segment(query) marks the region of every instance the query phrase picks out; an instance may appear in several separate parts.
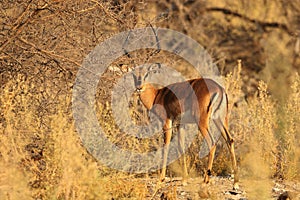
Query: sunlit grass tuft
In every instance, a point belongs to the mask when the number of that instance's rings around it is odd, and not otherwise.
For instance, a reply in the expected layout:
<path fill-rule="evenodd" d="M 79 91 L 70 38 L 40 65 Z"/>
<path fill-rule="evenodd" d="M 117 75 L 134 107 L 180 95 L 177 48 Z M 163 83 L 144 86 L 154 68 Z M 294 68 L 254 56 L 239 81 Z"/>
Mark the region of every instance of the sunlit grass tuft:
<path fill-rule="evenodd" d="M 300 149 L 299 137 L 300 133 L 300 78 L 298 74 L 295 74 L 295 79 L 291 87 L 291 93 L 288 97 L 287 100 L 278 111 L 279 115 L 280 122 L 280 126 L 277 132 L 277 136 L 280 141 L 279 146 L 280 154 L 278 155 L 279 159 L 278 164 L 278 175 L 285 179 L 293 180 L 296 179 L 300 180 L 299 171 L 300 173 L 300 161 L 299 157 Z"/>

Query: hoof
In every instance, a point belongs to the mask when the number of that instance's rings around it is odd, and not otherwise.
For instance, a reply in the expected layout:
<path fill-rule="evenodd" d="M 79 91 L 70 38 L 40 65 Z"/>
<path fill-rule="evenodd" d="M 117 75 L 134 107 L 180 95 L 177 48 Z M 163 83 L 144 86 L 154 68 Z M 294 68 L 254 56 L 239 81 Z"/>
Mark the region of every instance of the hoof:
<path fill-rule="evenodd" d="M 210 176 L 212 175 L 211 170 L 207 170 L 207 171 L 204 176 L 204 183 L 208 184 L 210 180 Z"/>
<path fill-rule="evenodd" d="M 210 181 L 208 176 L 205 176 L 204 181 L 202 181 L 206 184 L 210 183 L 208 182 Z"/>

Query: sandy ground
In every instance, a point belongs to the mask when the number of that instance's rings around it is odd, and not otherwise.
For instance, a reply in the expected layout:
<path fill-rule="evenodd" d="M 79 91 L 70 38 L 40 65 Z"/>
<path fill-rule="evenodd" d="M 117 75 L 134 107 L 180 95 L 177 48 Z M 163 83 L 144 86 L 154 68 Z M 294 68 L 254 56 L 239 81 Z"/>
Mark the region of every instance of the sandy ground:
<path fill-rule="evenodd" d="M 232 189 L 233 182 L 232 178 L 216 177 L 211 177 L 211 182 L 207 185 L 203 184 L 203 180 L 200 176 L 196 178 L 189 178 L 184 184 L 181 178 L 169 178 L 163 183 L 158 184 L 156 178 L 151 178 L 147 180 L 146 179 L 149 192 L 148 199 L 161 200 L 168 200 L 172 199 L 185 200 L 209 199 L 222 200 L 248 200 L 247 193 L 247 189 L 243 185 L 242 180 L 240 183 L 240 189 L 236 191 Z M 272 193 L 272 197 L 269 198 L 274 200 L 281 199 L 279 200 L 288 199 L 296 200 L 300 199 L 300 183 L 284 183 L 274 182 Z"/>

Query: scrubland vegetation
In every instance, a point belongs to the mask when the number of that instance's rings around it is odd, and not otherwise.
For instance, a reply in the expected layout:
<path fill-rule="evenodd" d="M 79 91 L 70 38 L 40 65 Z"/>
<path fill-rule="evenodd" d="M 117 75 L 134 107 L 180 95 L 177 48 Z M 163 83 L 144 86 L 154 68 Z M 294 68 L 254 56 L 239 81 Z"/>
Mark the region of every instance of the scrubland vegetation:
<path fill-rule="evenodd" d="M 37 100 L 40 97 L 30 94 L 30 82 L 19 76 L 18 79 L 9 81 L 1 92 L 1 110 L 6 120 L 2 126 L 1 139 L 1 198 L 14 199 L 40 197 L 47 199 L 96 199 L 125 198 L 142 199 L 147 197 L 149 192 L 143 177 L 120 172 L 105 167 L 92 158 L 81 144 L 79 137 L 76 133 L 71 115 L 66 110 L 67 99 L 62 99 L 58 108 L 60 112 L 47 116 L 47 128 L 39 127 L 39 119 L 33 111 L 33 99 Z M 237 143 L 236 150 L 239 158 L 240 176 L 242 186 L 248 193 L 250 198 L 269 198 L 274 180 L 286 180 L 299 181 L 299 127 L 299 112 L 300 78 L 296 75 L 292 87 L 292 92 L 284 107 L 276 102 L 268 92 L 265 82 L 260 82 L 257 94 L 241 104 L 237 107 L 233 106 L 230 114 L 231 130 Z M 214 175 L 221 175 L 224 170 L 230 171 L 230 162 L 226 161 L 228 156 L 225 148 L 216 160 L 214 168 Z M 232 90 L 228 87 L 233 100 L 235 94 L 239 94 L 238 74 L 230 74 L 225 77 L 227 82 L 236 87 Z M 106 124 L 114 123 L 109 113 L 103 108 L 101 112 Z M 130 145 L 136 148 L 141 148 L 137 142 Z M 201 166 L 205 166 L 205 161 L 199 161 Z M 194 169 L 200 175 L 202 169 Z"/>
<path fill-rule="evenodd" d="M 275 182 L 285 183 L 291 182 L 299 185 L 300 179 L 300 77 L 298 73 L 300 64 L 299 49 L 299 15 L 300 5 L 298 1 L 286 3 L 281 1 L 260 1 L 246 3 L 242 1 L 159 1 L 155 2 L 125 1 L 108 2 L 104 1 L 51 1 L 36 0 L 26 2 L 20 1 L 12 2 L 3 0 L 0 4 L 0 97 L 0 199 L 143 199 L 160 198 L 148 184 L 159 176 L 159 170 L 148 174 L 131 174 L 108 168 L 90 155 L 82 144 L 76 130 L 72 113 L 72 89 L 78 69 L 86 55 L 98 44 L 114 34 L 137 27 L 152 26 L 170 28 L 185 33 L 203 45 L 212 55 L 219 67 L 225 83 L 229 98 L 230 122 L 230 130 L 236 141 L 236 151 L 240 173 L 241 188 L 248 199 L 272 199 L 272 188 Z M 96 109 L 99 122 L 106 132 L 111 141 L 123 147 L 143 151 L 162 145 L 162 139 L 141 141 L 133 137 L 128 138 L 117 127 L 112 116 L 109 93 L 118 79 L 124 74 L 121 63 L 131 63 L 125 57 L 118 60 L 119 74 L 107 71 L 102 78 L 98 88 Z M 225 145 L 221 139 L 213 169 L 213 176 L 227 177 L 231 172 L 229 155 Z M 197 158 L 201 141 L 195 141 L 187 153 L 190 177 L 202 176 L 206 160 Z M 167 173 L 169 177 L 181 176 L 180 161 L 171 164 Z M 166 60 L 187 77 L 191 76 L 190 71 L 178 62 Z M 181 195 L 176 192 L 176 184 L 165 188 L 170 194 L 167 199 L 177 199 Z M 213 183 L 208 186 L 209 191 L 219 187 Z M 137 118 L 138 112 L 132 116 Z M 299 187 L 294 192 L 299 193 Z M 240 58 L 242 63 L 237 64 Z"/>

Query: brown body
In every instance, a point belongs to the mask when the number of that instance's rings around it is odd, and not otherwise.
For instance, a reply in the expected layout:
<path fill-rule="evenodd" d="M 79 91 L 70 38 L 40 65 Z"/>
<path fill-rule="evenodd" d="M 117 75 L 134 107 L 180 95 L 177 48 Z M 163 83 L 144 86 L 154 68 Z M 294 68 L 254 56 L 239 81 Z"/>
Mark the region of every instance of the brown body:
<path fill-rule="evenodd" d="M 143 77 L 139 74 L 138 76 L 134 75 L 135 81 L 135 85 L 139 94 L 140 99 L 147 109 L 155 113 L 164 123 L 164 140 L 165 146 L 163 154 L 163 163 L 161 176 L 161 180 L 164 180 L 166 172 L 166 167 L 168 155 L 168 149 L 172 134 L 172 123 L 186 113 L 188 113 L 188 123 L 196 123 L 210 150 L 207 169 L 203 182 L 208 183 L 216 148 L 216 142 L 210 131 L 211 130 L 209 126 L 211 119 L 215 124 L 218 130 L 225 140 L 229 149 L 231 155 L 232 163 L 235 175 L 234 188 L 238 189 L 237 167 L 234 149 L 234 143 L 232 138 L 229 133 L 228 129 L 227 106 L 228 108 L 227 96 L 223 88 L 211 79 L 195 79 L 183 82 L 175 83 L 157 90 L 152 84 L 147 83 L 143 83 L 145 76 Z M 183 153 L 184 142 L 184 138 L 179 131 L 178 137 L 180 151 Z M 187 175 L 187 168 L 185 158 L 183 156 L 183 161 L 184 179 Z"/>

